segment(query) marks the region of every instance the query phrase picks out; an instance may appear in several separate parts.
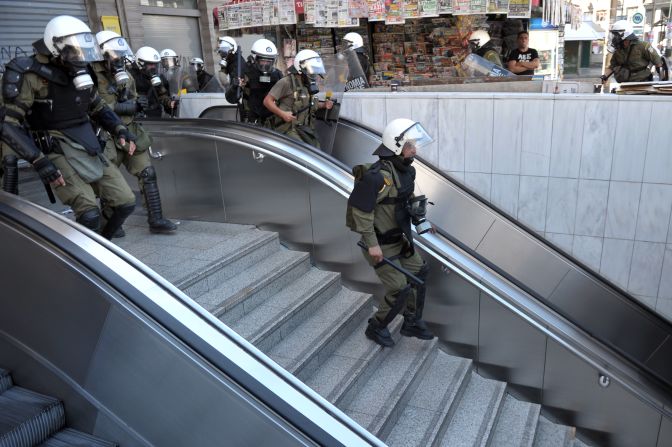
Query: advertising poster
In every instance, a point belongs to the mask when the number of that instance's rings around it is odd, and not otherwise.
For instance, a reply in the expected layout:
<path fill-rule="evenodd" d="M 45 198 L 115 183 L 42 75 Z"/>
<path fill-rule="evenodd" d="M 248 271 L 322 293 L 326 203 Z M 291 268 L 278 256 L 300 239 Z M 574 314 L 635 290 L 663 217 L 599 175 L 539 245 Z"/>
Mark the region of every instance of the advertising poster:
<path fill-rule="evenodd" d="M 404 0 L 385 0 L 385 8 L 386 12 L 385 23 L 388 25 L 398 24 L 402 24 L 405 22 L 404 17 Z"/>
<path fill-rule="evenodd" d="M 386 9 L 385 8 L 385 0 L 367 0 L 368 14 L 368 21 L 370 22 L 377 21 L 381 21 L 385 20 Z"/>
<path fill-rule="evenodd" d="M 420 17 L 433 17 L 438 15 L 437 2 L 436 0 L 418 0 L 418 6 Z"/>
<path fill-rule="evenodd" d="M 530 18 L 531 7 L 530 0 L 509 0 L 508 18 Z"/>
<path fill-rule="evenodd" d="M 509 0 L 488 0 L 487 13 L 492 14 L 506 14 L 508 11 Z"/>

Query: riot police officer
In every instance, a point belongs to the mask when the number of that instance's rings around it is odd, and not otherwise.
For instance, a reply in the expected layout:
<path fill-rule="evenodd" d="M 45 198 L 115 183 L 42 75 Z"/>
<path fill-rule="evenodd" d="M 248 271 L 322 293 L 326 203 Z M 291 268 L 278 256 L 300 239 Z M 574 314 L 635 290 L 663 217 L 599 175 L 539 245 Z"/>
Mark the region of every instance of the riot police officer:
<path fill-rule="evenodd" d="M 472 53 L 473 53 L 493 63 L 498 66 L 503 67 L 500 55 L 495 49 L 494 45 L 487 31 L 483 30 L 477 30 L 472 32 L 468 39 Z"/>
<path fill-rule="evenodd" d="M 238 84 L 242 87 L 242 113 L 243 121 L 264 125 L 267 119 L 273 115 L 264 105 L 264 99 L 275 84 L 283 77 L 282 72 L 274 66 L 278 53 L 275 44 L 267 39 L 258 39 L 251 48 L 251 54 L 244 66 L 244 77 L 238 80 Z M 231 103 L 237 102 L 238 89 L 235 82 L 230 84 L 226 94 L 226 99 Z"/>
<path fill-rule="evenodd" d="M 368 77 L 370 65 L 369 58 L 365 51 L 363 43 L 363 39 L 361 35 L 355 32 L 348 32 L 343 38 L 343 50 L 351 50 L 355 52 L 361 71 L 350 66 L 348 77 L 345 87 L 346 91 L 368 87 Z"/>
<path fill-rule="evenodd" d="M 207 72 L 204 67 L 204 61 L 200 58 L 194 58 L 190 59 L 190 65 L 192 69 L 196 74 L 197 81 L 198 85 L 198 92 L 202 91 L 212 78 L 212 75 Z"/>
<path fill-rule="evenodd" d="M 653 46 L 647 42 L 640 41 L 634 33 L 631 24 L 626 20 L 621 20 L 614 23 L 610 28 L 611 41 L 614 51 L 609 65 L 601 79 L 604 84 L 613 73 L 617 82 L 628 82 L 653 81 L 653 75 L 650 70 L 650 64 L 655 66 L 656 70 L 660 72 L 662 65 L 661 57 Z"/>
<path fill-rule="evenodd" d="M 133 133 L 136 137 L 136 151 L 131 155 L 111 139 L 107 139 L 104 155 L 117 166 L 124 165 L 129 173 L 137 178 L 147 208 L 150 233 L 170 233 L 176 230 L 176 225 L 163 217 L 161 204 L 155 169 L 151 164 L 148 151 L 152 141 L 150 136 L 138 122 L 134 119 L 137 113 L 142 111 L 145 106 L 140 100 L 136 92 L 134 80 L 124 71 L 124 58 L 130 49 L 124 38 L 112 31 L 102 31 L 96 34 L 96 39 L 103 55 L 104 61 L 93 64 L 96 73 L 98 92 L 103 99 L 121 118 L 124 123 Z M 124 234 L 122 227 L 112 236 L 121 238 Z M 107 212 L 104 206 L 103 213 Z"/>
<path fill-rule="evenodd" d="M 401 330 L 402 335 L 431 341 L 434 336 L 422 319 L 425 297 L 425 285 L 410 284 L 407 277 L 389 265 L 382 263 L 384 257 L 410 272 L 424 281 L 427 277 L 429 269 L 414 247 L 411 223 L 415 224 L 418 234 L 434 230 L 425 218 L 427 199 L 423 196 L 414 196 L 415 169 L 412 165 L 417 150 L 433 141 L 420 123 L 408 119 L 400 118 L 392 121 L 384 129 L 382 143 L 373 154 L 380 156 L 379 161 L 367 168 L 362 164 L 353 170 L 356 182 L 348 202 L 346 221 L 351 230 L 361 234 L 361 240 L 367 249 L 363 254 L 385 287 L 385 296 L 381 298 L 377 312 L 369 321 L 365 334 L 370 339 L 383 346 L 390 347 L 395 344 L 387 327 L 399 312 L 403 312 L 404 320 Z"/>
<path fill-rule="evenodd" d="M 31 163 L 43 181 L 53 187 L 61 202 L 73 209 L 77 222 L 95 231 L 99 230 L 101 219 L 95 192 L 108 203 L 112 210 L 101 232 L 108 240 L 134 210 L 135 197 L 117 167 L 105 158 L 92 126 L 92 120 L 114 136 L 120 148 L 132 155 L 135 149 L 135 137 L 99 96 L 95 88 L 89 63 L 101 59 L 99 48 L 88 26 L 72 16 L 58 16 L 49 21 L 45 29 L 43 39 L 35 43 L 36 54 L 30 57 L 15 58 L 7 64 L 2 91 L 6 115 L 2 128 L 2 139 L 16 155 L 5 153 L 2 164 L 15 166 L 17 155 Z M 25 133 L 24 126 L 28 126 L 32 139 Z"/>
<path fill-rule="evenodd" d="M 233 38 L 229 36 L 219 37 L 217 52 L 221 59 L 219 64 L 221 70 L 229 79 L 229 83 L 232 83 L 232 78 L 236 77 L 238 61 L 242 61 L 241 49 Z"/>
<path fill-rule="evenodd" d="M 138 95 L 142 98 L 142 102 L 146 101 L 147 105 L 143 110 L 144 115 L 149 117 L 160 118 L 162 114 L 162 108 L 167 113 L 173 115 L 176 105 L 176 101 L 171 98 L 168 82 L 164 76 L 159 74 L 158 68 L 161 60 L 159 53 L 153 48 L 146 46 L 138 49 L 135 55 L 136 61 L 135 65 L 130 72 L 134 79 Z"/>
<path fill-rule="evenodd" d="M 317 77 L 325 74 L 324 64 L 319 54 L 312 50 L 305 49 L 298 52 L 294 59 L 293 66 L 288 70 L 288 74 L 274 85 L 263 101 L 264 106 L 275 115 L 271 119 L 271 125 L 277 131 L 283 133 L 296 140 L 305 142 L 319 148 L 319 142 L 315 129 L 315 111 L 320 108 L 332 109 L 333 101 L 318 101 L 315 95 L 319 92 Z"/>

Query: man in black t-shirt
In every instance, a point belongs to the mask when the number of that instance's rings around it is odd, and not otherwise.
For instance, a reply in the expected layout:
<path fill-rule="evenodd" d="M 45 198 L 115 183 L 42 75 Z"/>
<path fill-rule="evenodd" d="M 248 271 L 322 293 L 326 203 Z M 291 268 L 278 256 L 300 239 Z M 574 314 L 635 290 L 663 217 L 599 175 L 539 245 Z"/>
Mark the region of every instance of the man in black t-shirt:
<path fill-rule="evenodd" d="M 529 47 L 529 35 L 525 30 L 518 33 L 517 40 L 518 48 L 511 52 L 507 60 L 507 67 L 509 71 L 519 75 L 534 75 L 534 70 L 540 67 L 540 62 L 537 50 Z"/>

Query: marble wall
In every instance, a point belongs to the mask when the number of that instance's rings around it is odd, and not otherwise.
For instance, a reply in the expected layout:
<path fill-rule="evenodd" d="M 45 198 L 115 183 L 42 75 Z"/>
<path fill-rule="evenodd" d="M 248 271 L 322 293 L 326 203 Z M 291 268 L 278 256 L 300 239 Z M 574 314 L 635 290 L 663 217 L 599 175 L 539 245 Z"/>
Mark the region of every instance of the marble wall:
<path fill-rule="evenodd" d="M 345 96 L 341 110 L 345 116 L 381 131 L 390 119 L 408 117 L 422 122 L 436 140 L 428 149 L 423 148 L 421 156 L 507 213 L 629 292 L 645 304 L 672 320 L 672 230 L 670 223 L 672 202 L 672 98 L 646 96 L 518 94 L 483 93 L 350 93 Z"/>

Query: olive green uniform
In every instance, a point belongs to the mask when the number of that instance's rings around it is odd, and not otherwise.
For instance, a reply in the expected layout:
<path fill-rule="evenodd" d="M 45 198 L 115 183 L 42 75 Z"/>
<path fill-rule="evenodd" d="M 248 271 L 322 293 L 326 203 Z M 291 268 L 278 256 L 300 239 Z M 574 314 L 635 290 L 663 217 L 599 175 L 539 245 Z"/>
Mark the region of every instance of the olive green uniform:
<path fill-rule="evenodd" d="M 398 241 L 389 243 L 379 241 L 380 236 L 400 229 L 395 216 L 395 209 L 397 205 L 391 202 L 399 195 L 400 178 L 392 163 L 386 160 L 380 160 L 387 168 L 379 170 L 383 177 L 383 184 L 377 194 L 375 208 L 370 212 L 366 212 L 353 206 L 349 207 L 351 229 L 360 234 L 365 245 L 370 248 L 379 245 L 385 257 L 417 276 L 426 265 L 417 251 L 409 250 L 410 246 L 406 238 L 400 236 Z M 387 264 L 376 265 L 367 251 L 363 251 L 364 257 L 375 270 L 385 289 L 385 295 L 380 301 L 378 310 L 374 317 L 380 322 L 385 321 L 397 301 L 399 293 L 409 286 L 406 276 Z M 405 309 L 398 309 L 397 312 L 403 312 L 407 314 L 416 314 L 416 308 L 417 288 L 412 288 L 405 304 Z"/>
<path fill-rule="evenodd" d="M 609 67 L 614 73 L 615 79 L 619 82 L 638 82 L 652 80 L 652 75 L 649 67 L 651 63 L 655 66 L 660 66 L 662 61 L 656 50 L 647 42 L 643 42 L 638 40 L 631 40 L 628 48 L 618 48 L 613 54 Z"/>
<path fill-rule="evenodd" d="M 271 117 L 271 124 L 274 130 L 283 133 L 296 140 L 305 142 L 319 149 L 320 145 L 315 128 L 315 112 L 319 107 L 319 103 L 317 99 L 314 95 L 310 95 L 307 86 L 305 86 L 301 74 L 289 73 L 272 87 L 269 93 L 276 101 L 277 106 L 284 111 L 289 111 L 293 113 L 297 119 L 288 123 L 277 116 Z"/>
<path fill-rule="evenodd" d="M 495 50 L 491 49 L 484 53 L 483 58 L 493 63 L 498 66 L 503 67 L 503 65 L 500 56 Z"/>
<path fill-rule="evenodd" d="M 63 204 L 70 206 L 78 218 L 85 212 L 98 206 L 94 189 L 113 207 L 135 205 L 135 197 L 118 168 L 107 160 L 103 154 L 89 155 L 85 148 L 58 130 L 46 130 L 50 138 L 54 140 L 58 149 L 46 155 L 60 171 L 65 181 L 65 185 L 55 187 L 54 192 Z M 49 102 L 49 87 L 50 81 L 32 72 L 25 72 L 17 97 L 10 100 L 5 97 L 4 106 L 7 110 L 6 122 L 21 127 L 28 112 L 35 102 Z M 106 105 L 95 92 L 92 92 L 92 100 L 89 115 L 100 112 Z M 34 56 L 40 63 L 47 64 L 50 60 L 41 54 Z M 125 126 L 119 125 L 115 131 L 116 133 Z"/>

